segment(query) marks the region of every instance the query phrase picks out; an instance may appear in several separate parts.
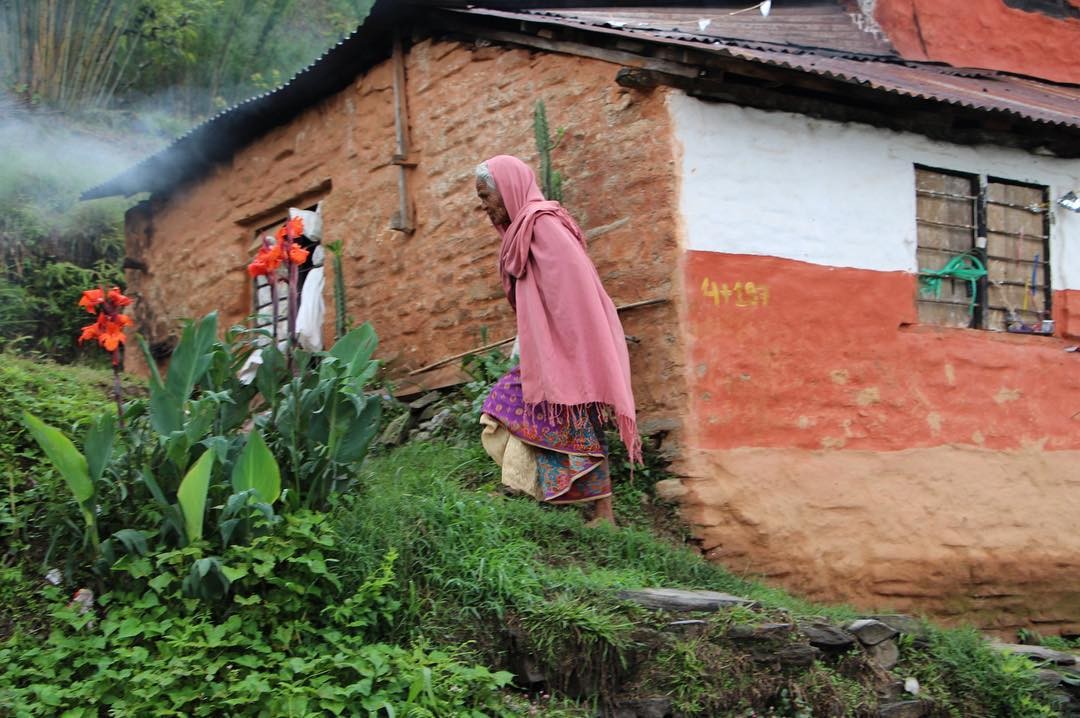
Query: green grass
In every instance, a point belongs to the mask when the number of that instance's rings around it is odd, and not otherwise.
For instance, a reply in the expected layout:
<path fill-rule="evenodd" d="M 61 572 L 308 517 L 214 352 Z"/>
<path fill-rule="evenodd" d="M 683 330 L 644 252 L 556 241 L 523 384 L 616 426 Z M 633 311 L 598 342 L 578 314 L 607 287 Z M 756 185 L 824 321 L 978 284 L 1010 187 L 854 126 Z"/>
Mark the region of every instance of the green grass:
<path fill-rule="evenodd" d="M 397 640 L 426 640 L 437 644 L 469 642 L 478 658 L 503 666 L 522 650 L 545 666 L 556 687 L 576 695 L 609 696 L 616 684 L 635 695 L 669 695 L 686 715 L 877 715 L 876 689 L 885 681 L 919 677 L 923 696 L 934 701 L 940 716 L 973 717 L 1054 715 L 1029 663 L 992 652 L 975 631 L 930 630 L 925 641 L 906 640 L 901 647 L 901 662 L 891 677 L 872 669 L 861 654 L 791 672 L 755 665 L 746 652 L 724 640 L 730 626 L 814 616 L 841 623 L 858 615 L 854 608 L 810 603 L 779 589 L 734 575 L 687 547 L 674 544 L 639 526 L 586 528 L 581 511 L 505 496 L 497 490 L 496 468 L 478 446 L 437 444 L 408 445 L 370 461 L 363 469 L 359 491 L 340 502 L 335 511 L 341 574 L 357 583 L 372 572 L 387 550 L 397 550 L 396 589 L 405 606 L 393 631 Z M 725 591 L 759 602 L 758 609 L 740 608 L 713 616 L 707 637 L 687 641 L 641 637 L 642 628 L 662 627 L 664 618 L 618 600 L 618 589 L 652 586 Z M 628 661 L 636 655 L 637 673 L 628 673 Z"/>
<path fill-rule="evenodd" d="M 54 558 L 74 556 L 70 543 L 80 535 L 77 526 L 82 520 L 68 490 L 22 425 L 23 412 L 29 412 L 71 436 L 81 437 L 92 418 L 102 411 L 115 411 L 109 392 L 112 381 L 112 372 L 74 366 L 63 366 L 48 361 L 24 359 L 10 353 L 0 353 L 0 382 L 4 398 L 0 403 L 0 544 L 8 548 L 10 560 L 15 556 L 23 563 L 31 562 L 45 574 L 45 562 Z M 129 392 L 141 391 L 137 382 L 127 382 Z"/>
<path fill-rule="evenodd" d="M 529 655 L 547 671 L 556 695 L 505 696 L 523 715 L 591 716 L 597 703 L 613 695 L 670 695 L 685 715 L 876 715 L 878 681 L 916 677 L 941 716 L 970 717 L 1015 716 L 1023 718 L 1054 715 L 1027 659 L 993 653 L 976 632 L 929 630 L 926 639 L 901 641 L 901 664 L 887 677 L 869 669 L 861 653 L 792 671 L 761 665 L 726 637 L 732 626 L 813 616 L 842 622 L 857 615 L 853 608 L 813 604 L 781 590 L 734 575 L 678 542 L 678 531 L 653 534 L 641 497 L 652 498 L 643 473 L 634 484 L 616 483 L 616 508 L 626 528 L 586 528 L 581 510 L 504 496 L 498 489 L 497 469 L 478 445 L 412 444 L 372 459 L 363 467 L 356 492 L 338 498 L 330 520 L 335 537 L 334 566 L 347 596 L 381 571 L 388 552 L 398 555 L 385 594 L 398 609 L 369 638 L 389 646 L 465 646 L 454 654 L 496 668 L 512 666 L 516 656 Z M 0 408 L 1 529 L 9 548 L 0 577 L 0 596 L 26 631 L 46 630 L 31 614 L 48 619 L 39 597 L 46 550 L 62 556 L 64 522 L 79 519 L 65 489 L 24 435 L 18 420 L 25 408 L 77 436 L 90 417 L 108 405 L 108 373 L 22 360 L 6 355 L 0 358 L 0 379 L 9 395 Z M 702 637 L 661 636 L 665 617 L 617 600 L 618 589 L 651 586 L 714 589 L 759 601 L 758 609 L 740 607 L 710 616 Z M 585 696 L 580 706 L 565 694 Z"/>
<path fill-rule="evenodd" d="M 670 545 L 643 528 L 587 528 L 580 513 L 572 508 L 543 505 L 529 499 L 504 497 L 496 492 L 472 491 L 467 485 L 486 484 L 494 466 L 478 446 L 410 445 L 366 464 L 361 492 L 338 511 L 338 523 L 347 546 L 364 548 L 342 558 L 345 564 L 354 564 L 359 575 L 365 575 L 379 551 L 396 545 L 401 555 L 398 572 L 402 581 L 413 581 L 447 597 L 500 614 L 523 596 L 541 596 L 554 591 L 593 596 L 611 594 L 618 589 L 657 586 L 730 592 L 797 615 L 825 616 L 839 620 L 856 616 L 853 608 L 812 604 L 776 588 L 740 578 L 704 560 L 690 548 Z"/>

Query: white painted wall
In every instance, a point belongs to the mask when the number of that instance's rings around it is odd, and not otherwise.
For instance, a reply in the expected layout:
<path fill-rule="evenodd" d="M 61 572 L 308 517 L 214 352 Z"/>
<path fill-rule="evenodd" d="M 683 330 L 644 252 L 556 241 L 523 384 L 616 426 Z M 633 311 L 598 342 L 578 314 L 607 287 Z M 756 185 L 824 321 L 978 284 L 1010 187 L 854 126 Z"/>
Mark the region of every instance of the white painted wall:
<path fill-rule="evenodd" d="M 818 120 L 791 113 L 761 111 L 729 104 L 707 103 L 673 91 L 667 100 L 682 153 L 680 207 L 685 225 L 687 249 L 731 253 L 775 256 L 825 265 L 887 271 L 917 272 L 915 164 L 956 171 L 1048 185 L 1052 201 L 1072 189 L 1080 191 L 1080 160 L 1063 160 L 995 146 L 961 146 L 859 124 Z M 1052 288 L 1080 290 L 1080 214 L 1055 205 L 1051 236 Z"/>

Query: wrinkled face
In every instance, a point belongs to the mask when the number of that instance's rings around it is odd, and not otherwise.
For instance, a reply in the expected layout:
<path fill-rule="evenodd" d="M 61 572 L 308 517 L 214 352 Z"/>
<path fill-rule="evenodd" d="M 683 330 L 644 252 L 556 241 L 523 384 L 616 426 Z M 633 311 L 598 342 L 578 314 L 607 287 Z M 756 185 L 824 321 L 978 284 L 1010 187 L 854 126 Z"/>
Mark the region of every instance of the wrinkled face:
<path fill-rule="evenodd" d="M 481 179 L 477 177 L 476 186 L 477 194 L 481 202 L 482 208 L 494 225 L 503 226 L 509 225 L 511 220 L 501 197 L 497 191 L 491 188 Z"/>

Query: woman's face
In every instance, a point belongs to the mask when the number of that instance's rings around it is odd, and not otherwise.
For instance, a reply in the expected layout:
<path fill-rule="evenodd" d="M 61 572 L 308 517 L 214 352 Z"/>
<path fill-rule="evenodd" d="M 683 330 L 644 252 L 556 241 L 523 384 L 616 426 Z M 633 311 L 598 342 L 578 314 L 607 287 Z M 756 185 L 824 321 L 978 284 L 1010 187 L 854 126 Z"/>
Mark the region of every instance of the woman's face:
<path fill-rule="evenodd" d="M 498 192 L 490 187 L 481 179 L 477 177 L 476 186 L 477 194 L 481 201 L 482 208 L 495 226 L 505 226 L 509 225 L 511 221 L 502 199 Z"/>

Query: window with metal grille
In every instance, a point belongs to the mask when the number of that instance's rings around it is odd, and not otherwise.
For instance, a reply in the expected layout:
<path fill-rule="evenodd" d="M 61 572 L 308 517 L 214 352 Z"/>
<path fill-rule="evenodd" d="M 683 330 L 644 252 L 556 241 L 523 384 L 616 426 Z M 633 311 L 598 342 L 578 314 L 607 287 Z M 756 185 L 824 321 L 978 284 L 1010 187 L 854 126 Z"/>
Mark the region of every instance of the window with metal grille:
<path fill-rule="evenodd" d="M 1052 333 L 1049 239 L 1048 187 L 997 178 L 916 166 L 918 288 L 916 297 L 919 321 L 926 324 L 1027 333 Z"/>

